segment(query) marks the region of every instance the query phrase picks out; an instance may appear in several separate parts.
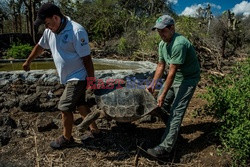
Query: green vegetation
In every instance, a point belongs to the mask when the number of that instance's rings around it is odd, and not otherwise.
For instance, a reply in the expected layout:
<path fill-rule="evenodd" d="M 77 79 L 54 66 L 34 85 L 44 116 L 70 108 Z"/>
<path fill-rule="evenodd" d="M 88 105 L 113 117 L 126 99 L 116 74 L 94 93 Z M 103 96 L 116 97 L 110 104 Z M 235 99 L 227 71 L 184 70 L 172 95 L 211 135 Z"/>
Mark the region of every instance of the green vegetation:
<path fill-rule="evenodd" d="M 31 52 L 33 47 L 28 44 L 13 44 L 10 49 L 7 50 L 7 56 L 5 58 L 23 59 L 27 58 L 30 53 Z"/>
<path fill-rule="evenodd" d="M 117 48 L 117 52 L 121 55 L 130 55 L 131 53 L 132 47 L 129 43 L 127 39 L 123 37 L 121 37 L 118 44 Z"/>
<path fill-rule="evenodd" d="M 152 1 L 138 0 L 140 1 L 108 0 L 97 0 L 93 1 L 87 1 L 83 3 L 72 4 L 67 1 L 61 1 L 61 7 L 64 12 L 70 16 L 85 27 L 89 34 L 90 40 L 93 41 L 102 46 L 108 45 L 106 50 L 110 52 L 123 56 L 135 61 L 136 57 L 142 57 L 141 55 L 151 56 L 157 54 L 157 49 L 158 43 L 160 39 L 156 32 L 150 34 L 151 28 L 154 24 L 156 18 L 166 11 L 171 14 L 173 13 L 170 6 L 166 5 L 164 0 L 156 1 L 157 0 Z M 71 6 L 75 4 L 75 9 L 76 11 L 74 15 L 72 15 L 72 9 L 65 8 L 67 6 Z M 108 41 L 113 41 L 112 43 Z"/>
<path fill-rule="evenodd" d="M 132 60 L 144 60 L 157 61 L 158 44 L 161 40 L 156 31 L 150 31 L 157 18 L 163 14 L 168 14 L 174 17 L 176 21 L 176 32 L 182 34 L 186 37 L 193 43 L 202 66 L 206 70 L 218 70 L 223 73 L 225 72 L 223 66 L 228 66 L 227 62 L 233 62 L 235 57 L 240 56 L 245 57 L 250 54 L 249 44 L 250 42 L 250 17 L 242 19 L 244 16 L 237 16 L 237 25 L 232 25 L 231 21 L 227 12 L 210 20 L 201 16 L 194 18 L 183 16 L 177 16 L 172 9 L 170 3 L 165 3 L 165 0 L 93 0 L 77 1 L 61 0 L 56 2 L 61 8 L 64 14 L 84 26 L 88 32 L 90 41 L 95 49 L 104 51 L 104 55 L 113 54 Z M 226 149 L 231 150 L 236 165 L 245 165 L 250 153 L 250 133 L 249 113 L 250 95 L 249 84 L 250 86 L 249 58 L 245 63 L 239 64 L 231 74 L 225 77 L 212 77 L 213 84 L 208 89 L 208 94 L 205 96 L 209 102 L 208 109 L 221 121 L 220 128 L 216 131 Z M 2 26 L 4 33 L 16 32 L 23 33 L 30 33 L 33 38 L 33 23 L 29 20 L 35 19 L 33 7 L 38 8 L 45 0 L 36 1 L 34 0 L 28 2 L 24 1 L 9 1 L 9 8 L 4 8 L 3 1 L 0 2 L 0 13 L 3 19 Z M 31 46 L 24 44 L 20 45 L 14 44 L 6 53 L 6 58 L 26 58 L 29 54 L 31 50 Z M 5 64 L 0 64 L 0 71 L 22 70 L 22 63 L 7 63 Z M 30 69 L 50 69 L 55 68 L 53 62 L 33 62 Z M 110 69 L 126 69 L 126 67 L 108 66 L 95 64 L 95 70 Z M 17 24 L 19 23 L 27 23 L 28 27 L 26 30 L 26 24 Z M 39 34 L 42 34 L 41 28 Z M 24 12 L 28 10 L 28 14 Z M 225 62 L 222 60 L 230 60 Z"/>
<path fill-rule="evenodd" d="M 245 165 L 249 159 L 250 151 L 250 86 L 250 57 L 246 62 L 238 64 L 235 68 L 233 72 L 229 75 L 225 77 L 212 77 L 213 85 L 208 87 L 208 94 L 205 96 L 209 103 L 208 107 L 211 113 L 215 116 L 221 121 L 221 125 L 217 132 L 221 140 L 223 145 L 232 153 L 235 165 Z"/>
<path fill-rule="evenodd" d="M 55 3 L 61 8 L 64 14 L 84 26 L 88 32 L 90 41 L 95 44 L 94 48 L 103 49 L 109 54 L 116 54 L 131 60 L 150 60 L 157 61 L 157 48 L 160 38 L 156 32 L 152 32 L 151 29 L 158 17 L 163 14 L 168 14 L 174 17 L 176 21 L 176 31 L 187 37 L 194 45 L 199 57 L 203 64 L 209 59 L 216 64 L 217 69 L 221 71 L 222 65 L 222 59 L 236 54 L 240 48 L 250 42 L 249 22 L 249 18 L 241 19 L 239 16 L 237 24 L 233 27 L 229 24 L 229 20 L 227 12 L 213 19 L 209 20 L 202 15 L 198 17 L 194 18 L 183 16 L 177 16 L 172 9 L 171 3 L 166 3 L 166 0 L 139 0 L 135 1 L 131 0 L 96 0 L 74 1 L 62 0 Z M 39 7 L 43 3 L 48 1 L 43 0 L 39 1 L 31 1 L 28 3 L 25 1 L 9 1 L 7 6 L 2 5 L 0 13 L 3 17 L 9 12 L 10 16 L 12 13 L 19 12 L 3 21 L 3 29 L 5 33 L 11 32 L 30 33 L 33 38 L 35 38 L 32 29 L 34 28 L 32 22 L 29 22 L 36 16 L 32 16 L 31 6 Z M 17 23 L 25 23 L 26 21 L 29 28 L 25 29 L 23 25 Z M 15 26 L 14 30 L 9 30 L 10 24 Z M 9 55 L 13 56 L 18 53 L 14 51 Z M 38 33 L 42 34 L 43 29 L 41 27 Z M 18 57 L 26 57 L 27 55 L 22 54 Z M 25 11 L 29 12 L 28 16 Z"/>
<path fill-rule="evenodd" d="M 138 39 L 138 48 L 134 53 L 132 56 L 134 60 L 136 56 L 137 57 L 141 55 L 143 56 L 143 60 L 148 59 L 154 55 L 157 55 L 158 51 L 158 46 L 160 39 L 161 41 L 159 34 L 154 32 L 148 33 L 147 31 L 143 30 L 139 30 L 137 31 Z M 145 56 L 147 57 L 144 57 Z"/>

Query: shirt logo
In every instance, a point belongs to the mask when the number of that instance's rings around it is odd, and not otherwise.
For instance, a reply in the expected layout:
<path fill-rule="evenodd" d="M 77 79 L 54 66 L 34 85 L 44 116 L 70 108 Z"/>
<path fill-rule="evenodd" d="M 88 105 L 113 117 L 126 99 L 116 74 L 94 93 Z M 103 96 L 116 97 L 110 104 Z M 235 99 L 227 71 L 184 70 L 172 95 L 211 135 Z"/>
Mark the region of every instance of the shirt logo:
<path fill-rule="evenodd" d="M 82 38 L 81 41 L 81 46 L 85 45 L 86 43 L 84 38 Z"/>
<path fill-rule="evenodd" d="M 65 34 L 62 41 L 63 43 L 67 43 L 68 35 L 69 34 Z"/>

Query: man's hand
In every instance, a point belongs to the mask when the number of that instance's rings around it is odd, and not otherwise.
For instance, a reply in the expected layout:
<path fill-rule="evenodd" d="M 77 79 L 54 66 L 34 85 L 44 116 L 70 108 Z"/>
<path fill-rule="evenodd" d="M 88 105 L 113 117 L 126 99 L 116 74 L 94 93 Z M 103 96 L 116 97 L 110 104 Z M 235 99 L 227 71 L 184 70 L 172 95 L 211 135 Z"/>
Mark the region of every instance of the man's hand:
<path fill-rule="evenodd" d="M 165 96 L 166 95 L 162 94 L 158 97 L 157 102 L 158 107 L 162 107 L 162 106 L 164 102 Z"/>
<path fill-rule="evenodd" d="M 157 65 L 156 71 L 155 72 L 154 77 L 152 81 L 148 87 L 146 88 L 150 93 L 154 93 L 158 80 L 161 78 L 165 68 L 165 62 L 159 62 Z"/>
<path fill-rule="evenodd" d="M 25 71 L 30 71 L 30 63 L 26 61 L 22 66 Z"/>
<path fill-rule="evenodd" d="M 25 71 L 30 71 L 30 65 L 32 61 L 33 60 L 39 55 L 43 52 L 44 49 L 39 45 L 37 43 L 34 48 L 33 48 L 31 53 L 25 62 L 22 66 Z"/>
<path fill-rule="evenodd" d="M 148 90 L 152 95 L 154 93 L 155 89 L 155 87 L 153 83 L 151 83 L 147 88 L 146 86 L 146 90 Z"/>

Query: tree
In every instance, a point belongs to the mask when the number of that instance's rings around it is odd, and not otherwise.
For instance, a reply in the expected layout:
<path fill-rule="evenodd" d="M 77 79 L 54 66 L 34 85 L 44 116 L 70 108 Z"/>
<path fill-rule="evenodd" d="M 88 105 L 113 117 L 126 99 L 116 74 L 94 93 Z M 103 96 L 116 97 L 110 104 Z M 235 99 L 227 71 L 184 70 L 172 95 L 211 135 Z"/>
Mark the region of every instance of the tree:
<path fill-rule="evenodd" d="M 23 4 L 22 0 L 10 0 L 8 6 L 9 4 L 9 6 L 11 10 L 11 16 L 12 16 L 14 20 L 13 21 L 13 26 L 14 32 L 22 32 L 22 10 Z"/>
<path fill-rule="evenodd" d="M 25 5 L 27 10 L 26 11 L 27 15 L 28 13 L 27 19 L 28 31 L 32 37 L 34 42 L 35 44 L 37 40 L 36 32 L 37 34 L 37 30 L 34 29 L 34 21 L 36 17 L 36 10 L 41 4 L 41 0 L 22 0 Z"/>
<path fill-rule="evenodd" d="M 119 0 L 119 4 L 122 5 L 120 6 L 132 12 L 137 16 L 139 17 L 142 16 L 154 16 L 160 13 L 167 13 L 172 14 L 174 13 L 172 9 L 170 4 L 166 4 L 165 0 L 136 0 L 138 1 L 130 0 Z"/>
<path fill-rule="evenodd" d="M 4 31 L 4 20 L 7 20 L 8 19 L 7 15 L 4 11 L 4 10 L 0 8 L 0 33 L 3 33 Z"/>

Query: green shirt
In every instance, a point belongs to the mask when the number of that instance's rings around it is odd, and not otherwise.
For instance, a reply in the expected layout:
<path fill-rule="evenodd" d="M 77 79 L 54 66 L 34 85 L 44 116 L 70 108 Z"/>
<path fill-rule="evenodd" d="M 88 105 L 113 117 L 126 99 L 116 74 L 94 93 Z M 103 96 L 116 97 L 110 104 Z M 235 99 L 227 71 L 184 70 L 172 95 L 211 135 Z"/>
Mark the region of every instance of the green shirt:
<path fill-rule="evenodd" d="M 175 33 L 172 40 L 171 39 L 171 43 L 167 44 L 166 42 L 162 41 L 160 42 L 159 47 L 159 62 L 164 62 L 168 64 L 168 65 L 173 64 L 178 64 L 181 66 L 180 67 L 177 71 L 174 80 L 174 84 L 180 84 L 184 82 L 188 82 L 192 84 L 197 84 L 200 78 L 200 67 L 197 56 L 196 55 L 195 50 L 190 41 L 183 36 L 177 33 Z"/>

